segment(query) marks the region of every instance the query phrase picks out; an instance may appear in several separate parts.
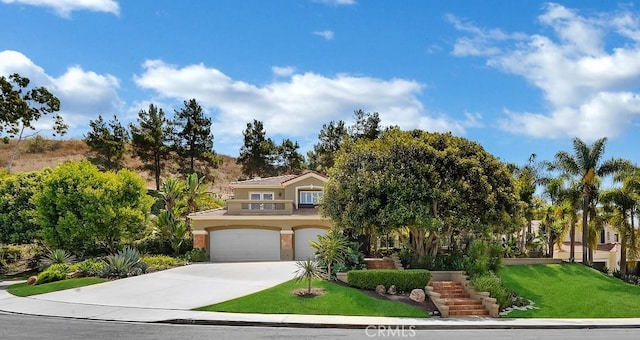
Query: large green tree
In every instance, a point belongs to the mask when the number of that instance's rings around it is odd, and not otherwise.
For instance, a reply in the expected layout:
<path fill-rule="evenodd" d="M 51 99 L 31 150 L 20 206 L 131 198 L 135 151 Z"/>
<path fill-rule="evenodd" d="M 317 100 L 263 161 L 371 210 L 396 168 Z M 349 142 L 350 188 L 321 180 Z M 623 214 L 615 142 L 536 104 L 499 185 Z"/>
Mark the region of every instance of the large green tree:
<path fill-rule="evenodd" d="M 195 160 L 203 161 L 208 165 L 217 168 L 221 160 L 216 154 L 213 148 L 213 135 L 211 131 L 211 119 L 205 116 L 202 108 L 194 98 L 188 101 L 184 101 L 184 107 L 179 111 L 175 111 L 175 125 L 177 129 L 176 133 L 175 146 L 179 157 L 189 159 L 188 166 L 185 173 L 195 173 Z"/>
<path fill-rule="evenodd" d="M 582 193 L 582 259 L 583 263 L 587 263 L 589 253 L 587 247 L 589 243 L 588 224 L 588 212 L 595 193 L 595 183 L 598 177 L 608 176 L 630 165 L 626 160 L 612 158 L 605 161 L 603 159 L 607 138 L 602 138 L 597 140 L 590 146 L 577 137 L 573 139 L 573 155 L 563 150 L 556 153 L 554 162 L 552 168 L 558 169 L 568 175 L 575 177 L 579 183 Z"/>
<path fill-rule="evenodd" d="M 328 124 L 324 124 L 318 135 L 318 143 L 314 145 L 312 150 L 310 150 L 307 154 L 309 161 L 309 168 L 326 174 L 329 168 L 331 168 L 334 164 L 335 156 L 340 147 L 341 144 L 348 134 L 344 121 L 340 121 L 336 122 L 332 121 Z"/>
<path fill-rule="evenodd" d="M 511 176 L 506 166 L 476 143 L 450 134 L 432 133 L 420 131 L 402 131 L 394 128 L 384 132 L 380 138 L 373 140 L 361 139 L 338 153 L 334 167 L 329 172 L 329 178 L 322 201 L 321 212 L 339 227 L 350 228 L 363 233 L 374 231 L 383 234 L 389 231 L 407 227 L 410 234 L 410 246 L 418 256 L 437 253 L 439 240 L 449 238 L 453 235 L 469 236 L 493 232 L 504 233 L 516 231 L 513 217 L 517 212 L 518 201 Z"/>
<path fill-rule="evenodd" d="M 151 172 L 155 177 L 156 190 L 160 190 L 161 178 L 161 174 L 165 166 L 165 162 L 169 157 L 171 153 L 171 142 L 173 131 L 170 121 L 166 118 L 163 110 L 150 103 L 148 111 L 142 110 L 138 113 L 137 125 L 130 124 L 132 147 L 134 152 L 134 156 L 138 157 L 144 163 L 143 168 Z"/>
<path fill-rule="evenodd" d="M 34 195 L 42 190 L 44 181 L 51 172 L 48 168 L 42 171 L 21 173 L 0 178 L 0 243 L 24 244 L 31 243 L 41 238 L 38 234 L 40 227 L 36 220 L 37 213 L 34 202 L 31 200 Z"/>
<path fill-rule="evenodd" d="M 285 174 L 296 174 L 301 172 L 305 165 L 304 162 L 304 157 L 298 152 L 299 146 L 298 142 L 294 142 L 289 139 L 284 139 L 281 144 L 277 148 L 277 161 L 278 173 Z"/>
<path fill-rule="evenodd" d="M 34 125 L 42 116 L 58 112 L 60 109 L 60 100 L 55 96 L 45 87 L 36 87 L 28 90 L 30 80 L 15 73 L 8 77 L 0 76 L 0 134 L 7 133 L 8 135 L 3 138 L 4 143 L 8 143 L 10 139 L 17 137 L 13 151 L 7 166 L 8 171 L 11 171 L 12 165 L 18 151 L 20 143 L 24 137 L 24 133 L 25 129 L 35 130 Z M 54 122 L 53 126 L 54 136 L 58 134 L 62 135 L 66 133 L 68 127 L 64 122 L 60 115 L 56 114 L 53 116 Z"/>
<path fill-rule="evenodd" d="M 88 123 L 91 129 L 84 138 L 85 143 L 89 146 L 93 154 L 90 159 L 95 164 L 104 170 L 117 170 L 124 167 L 124 158 L 126 150 L 126 146 L 129 141 L 129 135 L 127 131 L 118 120 L 115 115 L 108 123 L 104 121 L 100 114 L 97 120 L 92 120 Z"/>
<path fill-rule="evenodd" d="M 42 235 L 46 244 L 53 248 L 58 248 L 78 253 L 107 251 L 111 253 L 115 252 L 120 244 L 140 238 L 144 231 L 145 225 L 153 200 L 147 193 L 145 181 L 135 173 L 126 169 L 116 172 L 101 172 L 87 160 L 77 162 L 69 162 L 59 165 L 47 178 L 41 191 L 35 195 L 34 200 L 37 209 L 38 221 L 42 228 Z"/>
<path fill-rule="evenodd" d="M 244 139 L 244 143 L 240 150 L 240 154 L 236 162 L 241 165 L 243 175 L 249 178 L 257 176 L 269 176 L 274 174 L 274 156 L 276 148 L 272 139 L 266 137 L 266 132 L 262 122 L 254 119 L 253 123 L 247 123 L 247 127 L 243 133 Z"/>

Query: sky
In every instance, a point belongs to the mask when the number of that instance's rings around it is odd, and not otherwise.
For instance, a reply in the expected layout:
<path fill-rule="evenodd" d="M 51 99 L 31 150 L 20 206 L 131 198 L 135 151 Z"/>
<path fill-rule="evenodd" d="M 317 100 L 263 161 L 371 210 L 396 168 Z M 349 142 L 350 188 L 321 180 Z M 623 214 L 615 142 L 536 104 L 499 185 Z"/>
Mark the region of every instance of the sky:
<path fill-rule="evenodd" d="M 0 76 L 18 73 L 31 79 L 33 86 L 45 86 L 61 100 L 61 114 L 70 128 L 66 137 L 81 138 L 88 132 L 88 123 L 101 115 L 107 120 L 116 115 L 121 123 L 135 122 L 138 112 L 153 103 L 170 115 L 194 97 L 213 121 L 214 149 L 219 153 L 237 157 L 246 125 L 256 119 L 263 122 L 267 135 L 279 143 L 286 137 L 299 142 L 303 154 L 312 147 L 323 124 L 339 120 L 351 123 L 355 109 L 379 113 L 383 125 L 452 133 L 474 141 L 505 162 L 524 164 L 533 152 L 542 160 L 551 160 L 558 150 L 572 151 L 572 138 L 578 137 L 589 143 L 607 136 L 606 158 L 621 157 L 640 165 L 640 8 L 632 2 L 589 0 L 553 2 L 501 0 L 465 1 L 305 0 L 185 1 L 153 0 L 0 0 Z M 37 129 L 48 129 L 50 121 L 42 120 Z"/>

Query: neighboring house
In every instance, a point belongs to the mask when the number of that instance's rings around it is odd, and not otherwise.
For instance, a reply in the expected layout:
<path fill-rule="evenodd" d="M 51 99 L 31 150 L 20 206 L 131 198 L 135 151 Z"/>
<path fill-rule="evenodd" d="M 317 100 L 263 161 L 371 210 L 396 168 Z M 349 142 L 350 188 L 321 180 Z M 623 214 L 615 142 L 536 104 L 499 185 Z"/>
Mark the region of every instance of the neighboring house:
<path fill-rule="evenodd" d="M 317 239 L 318 235 L 325 234 L 331 225 L 330 221 L 321 217 L 318 212 L 317 204 L 322 194 L 327 177 L 314 172 L 307 172 L 300 175 L 288 175 L 235 182 L 231 183 L 233 197 L 227 200 L 225 208 L 198 212 L 188 215 L 192 222 L 192 232 L 194 239 L 194 248 L 204 248 L 212 261 L 218 262 L 237 261 L 283 261 L 300 260 L 312 257 L 314 252 L 308 241 Z"/>
<path fill-rule="evenodd" d="M 618 234 L 614 227 L 610 225 L 606 225 L 601 231 L 597 246 L 593 253 L 593 259 L 594 267 L 600 269 L 606 267 L 611 271 L 620 269 L 620 246 Z M 559 247 L 556 243 L 554 247 L 554 254 L 553 258 L 569 261 L 570 255 L 570 234 L 567 232 Z M 575 262 L 582 262 L 582 229 L 580 223 L 576 227 L 576 238 L 574 246 L 575 252 Z M 532 233 L 537 236 L 540 226 L 540 221 L 534 220 L 532 223 Z M 525 227 L 522 231 L 526 231 Z M 627 260 L 632 262 L 632 259 Z"/>

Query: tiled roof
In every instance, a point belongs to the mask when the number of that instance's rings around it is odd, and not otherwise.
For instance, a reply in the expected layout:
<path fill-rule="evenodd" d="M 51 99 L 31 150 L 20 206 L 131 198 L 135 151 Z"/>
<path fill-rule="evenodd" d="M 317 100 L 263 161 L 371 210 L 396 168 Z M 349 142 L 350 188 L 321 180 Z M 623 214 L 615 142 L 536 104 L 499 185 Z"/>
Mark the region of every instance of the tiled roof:
<path fill-rule="evenodd" d="M 241 186 L 275 186 L 280 185 L 285 182 L 291 179 L 298 177 L 298 175 L 284 175 L 280 176 L 261 178 L 255 178 L 250 180 L 240 181 L 230 183 L 230 186 L 234 187 Z"/>

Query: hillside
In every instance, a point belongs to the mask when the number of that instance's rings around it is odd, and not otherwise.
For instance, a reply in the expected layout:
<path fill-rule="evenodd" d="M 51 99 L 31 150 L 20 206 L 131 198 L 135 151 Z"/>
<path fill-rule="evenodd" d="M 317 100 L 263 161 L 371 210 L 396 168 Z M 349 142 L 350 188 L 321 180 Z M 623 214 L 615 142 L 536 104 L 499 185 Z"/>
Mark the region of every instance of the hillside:
<path fill-rule="evenodd" d="M 73 139 L 65 140 L 53 140 L 38 137 L 21 142 L 20 151 L 13 162 L 12 173 L 26 172 L 40 170 L 47 167 L 54 168 L 62 162 L 71 160 L 76 161 L 86 158 L 90 150 L 82 140 Z M 241 175 L 241 169 L 233 157 L 222 155 L 223 163 L 219 168 L 214 170 L 215 182 L 209 186 L 210 190 L 220 195 L 224 198 L 231 193 L 229 183 L 237 180 Z M 132 157 L 129 152 L 125 160 L 127 168 L 138 171 L 141 176 L 146 179 L 149 188 L 155 188 L 153 177 L 149 172 L 138 170 L 142 162 Z M 15 142 L 11 140 L 9 144 L 0 143 L 0 166 L 5 170 Z M 167 167 L 167 173 L 163 177 L 175 175 L 176 164 L 169 163 Z"/>

